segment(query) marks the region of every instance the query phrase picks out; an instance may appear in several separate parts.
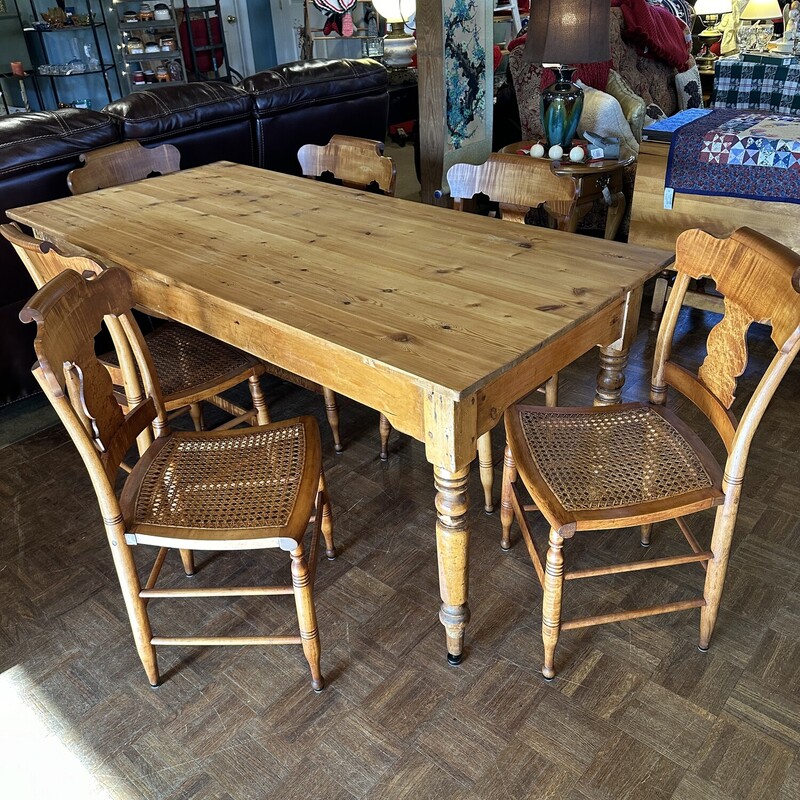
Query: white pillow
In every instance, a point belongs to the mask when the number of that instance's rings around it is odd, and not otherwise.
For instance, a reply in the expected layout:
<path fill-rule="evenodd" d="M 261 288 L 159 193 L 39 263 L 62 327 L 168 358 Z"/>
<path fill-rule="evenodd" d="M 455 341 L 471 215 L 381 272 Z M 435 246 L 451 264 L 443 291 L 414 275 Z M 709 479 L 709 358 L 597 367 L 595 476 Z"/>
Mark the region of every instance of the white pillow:
<path fill-rule="evenodd" d="M 581 136 L 587 130 L 602 137 L 614 136 L 620 138 L 620 156 L 623 160 L 631 155 L 638 155 L 639 145 L 634 136 L 618 100 L 609 94 L 590 87 L 577 80 L 576 84 L 584 90 L 584 105 L 578 127 Z"/>
<path fill-rule="evenodd" d="M 675 78 L 676 92 L 678 101 L 679 109 L 684 110 L 691 108 L 703 108 L 703 103 L 701 81 L 698 67 L 695 65 L 684 72 L 676 74 Z"/>

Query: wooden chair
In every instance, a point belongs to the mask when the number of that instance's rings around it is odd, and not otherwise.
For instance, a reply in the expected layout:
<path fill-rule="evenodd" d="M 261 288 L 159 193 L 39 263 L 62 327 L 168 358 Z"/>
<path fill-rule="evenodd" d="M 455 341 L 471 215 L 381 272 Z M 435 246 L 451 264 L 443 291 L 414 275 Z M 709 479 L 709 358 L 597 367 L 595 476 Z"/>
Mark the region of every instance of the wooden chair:
<path fill-rule="evenodd" d="M 392 158 L 383 155 L 384 142 L 334 134 L 326 146 L 306 144 L 298 150 L 298 158 L 304 178 L 319 178 L 328 175 L 339 180 L 347 187 L 362 189 L 374 188 L 388 196 L 394 196 L 396 179 L 396 169 Z M 388 460 L 388 440 L 392 428 L 385 415 L 380 413 L 381 460 Z M 335 396 L 331 390 L 323 388 L 330 425 L 334 428 L 333 416 L 338 434 L 338 413 Z"/>
<path fill-rule="evenodd" d="M 699 230 L 689 230 L 678 237 L 675 267 L 678 276 L 662 321 L 656 346 L 649 403 L 632 403 L 606 407 L 546 409 L 517 405 L 505 414 L 507 441 L 501 500 L 502 548 L 510 548 L 509 531 L 516 517 L 544 592 L 543 604 L 544 676 L 551 680 L 555 676 L 554 654 L 560 631 L 693 608 L 701 608 L 699 649 L 707 650 L 716 621 L 749 451 L 755 432 L 776 389 L 800 350 L 800 295 L 792 289 L 792 276 L 800 264 L 800 255 L 748 228 L 741 228 L 723 240 Z M 706 571 L 703 595 L 691 599 L 561 621 L 562 592 L 565 580 L 679 565 L 698 561 Z M 629 563 L 565 571 L 562 547 L 576 532 L 642 525 L 641 544 L 648 547 L 653 523 L 674 519 L 691 547 L 692 553 Z M 725 315 L 708 336 L 706 358 L 696 374 L 672 361 L 673 338 L 680 309 L 691 278 L 711 277 L 724 296 Z M 730 411 L 738 377 L 747 366 L 746 332 L 752 322 L 769 322 L 777 351 L 738 421 Z M 665 406 L 668 385 L 692 402 L 710 421 L 728 452 L 723 470 L 698 435 Z M 683 517 L 713 506 L 717 509 L 710 549 L 699 545 Z M 538 509 L 550 525 L 549 548 L 543 563 L 532 540 L 524 511 Z M 518 475 L 535 505 L 524 506 L 515 482 Z"/>
<path fill-rule="evenodd" d="M 196 430 L 204 429 L 200 403 L 207 400 L 233 417 L 218 428 L 223 430 L 242 424 L 265 424 L 270 421 L 267 404 L 260 383 L 265 368 L 258 359 L 189 327 L 168 320 L 146 336 L 161 383 L 165 406 L 170 414 L 181 413 L 188 408 Z M 28 236 L 14 223 L 0 225 L 0 233 L 12 244 L 38 288 L 64 270 L 73 270 L 79 273 L 100 274 L 105 268 L 94 260 L 83 257 L 65 257 L 51 244 Z M 124 407 L 128 404 L 123 387 L 123 378 L 115 353 L 111 352 L 101 358 L 118 390 L 118 398 Z M 220 396 L 221 392 L 248 381 L 253 407 L 247 410 Z"/>
<path fill-rule="evenodd" d="M 75 195 L 137 181 L 156 175 L 163 175 L 180 171 L 180 153 L 174 145 L 166 144 L 145 148 L 137 141 L 127 141 L 80 155 L 80 161 L 85 165 L 68 172 L 67 181 L 71 193 Z"/>
<path fill-rule="evenodd" d="M 133 318 L 130 279 L 124 270 L 111 268 L 88 280 L 69 268 L 41 287 L 20 314 L 22 322 L 37 322 L 35 377 L 71 436 L 88 471 L 96 493 L 139 656 L 152 686 L 160 683 L 155 646 L 301 644 L 311 671 L 313 688 L 318 692 L 324 685 L 320 667 L 320 648 L 312 590 L 320 532 L 324 537 L 328 558 L 335 557 L 330 509 L 322 468 L 318 427 L 310 416 L 236 431 L 170 433 L 160 388 L 149 349 Z M 154 636 L 147 610 L 150 600 L 168 598 L 250 596 L 255 595 L 294 595 L 300 635 L 260 636 Z M 156 583 L 170 548 L 179 548 L 187 575 L 194 574 L 192 550 L 220 551 L 277 548 L 290 552 L 292 585 L 189 588 L 156 588 Z M 128 388 L 137 387 L 136 397 L 125 414 L 116 401 L 110 375 L 94 354 L 94 338 L 104 322 L 111 333 Z M 114 486 L 122 458 L 136 440 L 148 439 L 148 444 L 117 496 Z M 143 587 L 140 582 L 132 551 L 137 544 L 158 547 L 154 565 Z M 310 521 L 314 522 L 308 558 L 303 540 Z"/>
<path fill-rule="evenodd" d="M 447 180 L 456 210 L 466 211 L 464 201 L 478 194 L 484 194 L 493 202 L 498 202 L 503 220 L 524 224 L 527 212 L 548 200 L 553 204 L 561 202 L 560 198 L 571 198 L 570 182 L 565 182 L 528 157 L 500 154 L 491 154 L 485 163 L 477 166 L 464 163 L 455 164 L 447 171 Z M 478 438 L 477 446 L 480 475 L 484 493 L 484 508 L 487 513 L 493 512 L 493 463 L 490 431 Z M 545 393 L 546 406 L 556 406 L 558 393 L 558 374 L 549 379 L 539 390 Z"/>

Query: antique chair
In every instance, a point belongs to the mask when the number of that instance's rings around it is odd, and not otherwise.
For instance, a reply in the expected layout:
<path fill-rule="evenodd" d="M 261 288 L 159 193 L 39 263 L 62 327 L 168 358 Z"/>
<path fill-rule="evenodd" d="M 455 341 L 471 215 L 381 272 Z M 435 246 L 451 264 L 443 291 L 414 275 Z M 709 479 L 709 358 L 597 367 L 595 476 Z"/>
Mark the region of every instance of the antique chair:
<path fill-rule="evenodd" d="M 528 157 L 492 153 L 483 165 L 459 163 L 450 167 L 447 173 L 447 180 L 456 210 L 465 211 L 465 201 L 479 194 L 486 195 L 490 201 L 498 203 L 502 219 L 524 225 L 526 215 L 531 209 L 549 201 L 556 209 L 559 202 L 569 202 L 573 189 L 571 181 L 564 181 Z M 493 512 L 493 464 L 490 431 L 478 438 L 477 448 L 480 475 L 484 493 L 484 508 L 487 513 Z M 546 406 L 556 406 L 558 393 L 558 375 L 554 375 L 538 390 L 545 393 Z"/>
<path fill-rule="evenodd" d="M 170 414 L 181 413 L 188 407 L 196 430 L 203 430 L 203 422 L 199 403 L 205 399 L 233 416 L 218 428 L 227 429 L 243 423 L 267 424 L 270 420 L 260 381 L 265 368 L 258 359 L 191 328 L 167 321 L 145 336 L 161 383 L 165 408 Z M 96 261 L 83 257 L 65 257 L 51 244 L 28 236 L 14 222 L 0 226 L 0 232 L 14 247 L 38 289 L 59 273 L 67 269 L 82 273 L 100 274 L 104 268 Z M 248 383 L 254 408 L 247 410 L 220 396 L 222 392 L 245 381 Z M 118 390 L 118 398 L 124 407 L 127 403 L 120 366 L 113 351 L 101 358 Z"/>
<path fill-rule="evenodd" d="M 312 686 L 317 692 L 325 686 L 320 670 L 320 649 L 312 590 L 320 531 L 330 559 L 335 557 L 330 510 L 322 469 L 318 426 L 309 416 L 235 431 L 170 433 L 156 373 L 147 345 L 131 313 L 133 302 L 129 277 L 123 270 L 112 268 L 86 279 L 70 268 L 62 271 L 40 289 L 19 314 L 23 322 L 37 322 L 35 377 L 72 438 L 89 473 L 99 504 L 138 652 L 151 686 L 160 683 L 155 646 L 301 644 L 312 674 Z M 147 603 L 156 598 L 217 597 L 293 594 L 300 628 L 297 636 L 164 636 L 152 634 Z M 290 552 L 292 585 L 177 588 L 155 588 L 158 577 L 170 548 L 179 548 L 187 576 L 194 573 L 193 550 L 251 550 L 275 548 Z M 94 354 L 94 338 L 105 321 L 116 348 L 130 403 L 127 413 L 117 404 L 110 375 Z M 117 472 L 125 452 L 144 438 L 149 441 L 118 495 L 115 491 Z M 142 544 L 159 547 L 150 576 L 142 588 L 133 555 L 133 546 Z M 308 559 L 303 542 L 309 522 L 313 523 Z"/>
<path fill-rule="evenodd" d="M 393 159 L 383 155 L 384 144 L 380 141 L 340 135 L 333 135 L 326 146 L 307 144 L 299 149 L 298 156 L 303 176 L 309 178 L 320 178 L 327 175 L 340 181 L 347 187 L 361 189 L 374 188 L 386 195 L 393 196 L 395 191 L 396 171 Z M 324 387 L 325 402 L 330 424 L 338 438 L 338 414 L 335 397 L 332 391 Z M 388 460 L 388 440 L 392 428 L 385 415 L 380 414 L 381 460 Z"/>
<path fill-rule="evenodd" d="M 549 409 L 518 405 L 505 412 L 507 440 L 501 499 L 502 548 L 510 548 L 510 527 L 516 517 L 543 589 L 544 677 L 551 680 L 555 674 L 554 657 L 559 631 L 700 607 L 700 650 L 707 650 L 716 621 L 750 446 L 767 405 L 800 349 L 800 296 L 792 287 L 792 277 L 800 264 L 800 255 L 748 228 L 741 228 L 721 240 L 699 230 L 686 231 L 677 239 L 675 268 L 678 274 L 658 335 L 649 401 L 602 407 Z M 698 561 L 707 573 L 701 597 L 561 621 L 563 581 L 639 570 L 675 566 Z M 652 524 L 673 518 L 691 547 L 691 554 L 565 571 L 562 545 L 577 532 L 641 526 L 641 545 L 649 547 Z M 724 317 L 708 334 L 706 358 L 696 374 L 672 361 L 673 338 L 682 302 L 691 278 L 712 277 L 724 298 Z M 771 338 L 777 350 L 738 421 L 730 411 L 738 378 L 747 366 L 746 332 L 753 321 L 771 324 Z M 723 470 L 698 434 L 665 406 L 668 385 L 682 395 L 710 420 L 728 454 Z M 717 510 L 709 549 L 699 544 L 683 517 L 715 506 Z M 523 512 L 538 509 L 550 526 L 549 547 L 543 565 Z M 515 481 L 519 476 L 535 505 L 524 505 Z"/>
<path fill-rule="evenodd" d="M 149 148 L 144 147 L 137 141 L 128 141 L 112 145 L 81 155 L 80 160 L 84 166 L 68 172 L 67 181 L 71 193 L 75 195 L 137 181 L 156 175 L 170 174 L 180 170 L 180 153 L 177 148 L 169 144 L 163 144 Z"/>

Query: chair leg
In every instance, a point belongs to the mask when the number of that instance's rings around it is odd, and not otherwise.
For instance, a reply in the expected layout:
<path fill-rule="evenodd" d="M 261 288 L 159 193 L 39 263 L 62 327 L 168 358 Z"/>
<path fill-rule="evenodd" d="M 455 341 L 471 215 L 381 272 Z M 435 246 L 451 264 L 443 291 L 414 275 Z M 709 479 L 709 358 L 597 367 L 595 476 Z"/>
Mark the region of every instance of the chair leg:
<path fill-rule="evenodd" d="M 557 372 L 545 383 L 545 403 L 547 407 L 554 407 L 558 406 L 558 383 L 559 377 Z"/>
<path fill-rule="evenodd" d="M 478 438 L 477 447 L 479 466 L 480 478 L 484 493 L 484 509 L 485 513 L 490 514 L 494 512 L 493 497 L 493 465 L 491 436 L 489 430 Z"/>
<path fill-rule="evenodd" d="M 319 486 L 318 490 L 321 496 L 321 511 L 319 508 L 317 513 L 321 513 L 321 530 L 326 546 L 326 557 L 330 560 L 334 560 L 337 554 L 334 543 L 333 534 L 333 523 L 329 495 L 327 491 L 326 482 L 323 473 L 320 473 Z"/>
<path fill-rule="evenodd" d="M 204 431 L 204 423 L 202 409 L 200 403 L 192 403 L 188 409 L 196 431 Z"/>
<path fill-rule="evenodd" d="M 256 413 L 256 420 L 259 425 L 265 425 L 271 422 L 267 403 L 262 388 L 259 375 L 254 373 L 248 377 L 248 383 L 254 409 Z"/>
<path fill-rule="evenodd" d="M 651 535 L 653 527 L 652 523 L 640 525 L 640 543 L 642 547 L 649 547 L 651 543 Z"/>
<path fill-rule="evenodd" d="M 715 557 L 708 562 L 704 590 L 705 606 L 701 607 L 699 649 L 704 652 L 708 650 L 718 614 L 728 562 L 737 514 L 738 502 L 741 485 L 729 489 L 724 505 L 717 509 L 711 544 L 711 550 Z"/>
<path fill-rule="evenodd" d="M 193 551 L 188 549 L 180 549 L 179 551 L 185 574 L 188 577 L 194 576 L 195 572 L 195 566 L 194 562 Z"/>
<path fill-rule="evenodd" d="M 337 401 L 335 393 L 327 387 L 323 387 L 323 392 L 326 414 L 332 433 L 334 441 L 335 450 L 336 454 L 344 451 L 341 443 L 339 429 L 339 414 Z"/>
<path fill-rule="evenodd" d="M 160 681 L 155 647 L 151 644 L 152 633 L 145 603 L 139 595 L 140 583 L 130 546 L 125 543 L 123 530 L 106 530 L 111 548 L 112 556 L 123 596 L 136 648 L 150 684 L 154 687 L 158 686 Z"/>
<path fill-rule="evenodd" d="M 389 438 L 392 428 L 391 424 L 386 416 L 381 412 L 379 420 L 380 442 L 381 442 L 380 453 L 380 458 L 383 462 L 388 460 L 388 444 Z"/>
<path fill-rule="evenodd" d="M 544 649 L 544 661 L 542 672 L 545 679 L 551 680 L 555 677 L 554 662 L 554 655 L 560 632 L 561 616 L 562 594 L 564 580 L 563 553 L 563 537 L 551 528 L 549 539 L 549 547 L 546 560 L 544 587 L 542 630 Z"/>
<path fill-rule="evenodd" d="M 507 444 L 504 454 L 504 464 L 502 480 L 500 517 L 502 526 L 501 549 L 507 551 L 511 549 L 510 532 L 514 517 L 514 510 L 512 502 L 513 485 L 517 478 L 517 471 L 511 449 Z"/>
<path fill-rule="evenodd" d="M 298 621 L 304 654 L 309 665 L 312 676 L 312 686 L 315 692 L 323 691 L 324 681 L 320 667 L 320 643 L 313 597 L 313 593 L 308 566 L 304 554 L 304 549 L 302 543 L 298 543 L 298 547 L 291 552 L 291 570 Z"/>

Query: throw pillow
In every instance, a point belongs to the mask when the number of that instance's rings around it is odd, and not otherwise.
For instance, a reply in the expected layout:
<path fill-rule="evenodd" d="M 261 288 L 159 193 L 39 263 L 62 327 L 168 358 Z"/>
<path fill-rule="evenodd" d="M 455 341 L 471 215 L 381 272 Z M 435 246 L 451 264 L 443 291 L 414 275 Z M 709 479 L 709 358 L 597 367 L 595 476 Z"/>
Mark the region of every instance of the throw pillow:
<path fill-rule="evenodd" d="M 582 134 L 587 130 L 600 136 L 607 137 L 612 136 L 620 138 L 620 158 L 626 158 L 632 155 L 638 155 L 639 145 L 617 99 L 606 93 L 587 86 L 578 81 L 577 84 L 584 90 L 584 104 L 578 130 Z"/>
<path fill-rule="evenodd" d="M 626 80 L 615 70 L 611 69 L 605 91 L 618 100 L 625 116 L 629 123 L 632 132 L 637 141 L 641 141 L 641 134 L 645 119 L 646 103 L 639 95 L 635 93 Z"/>
<path fill-rule="evenodd" d="M 667 118 L 668 116 L 661 107 L 654 103 L 652 103 L 646 106 L 645 117 L 643 127 L 646 128 L 656 122 Z"/>
<path fill-rule="evenodd" d="M 703 108 L 703 102 L 699 68 L 695 65 L 684 72 L 677 73 L 675 77 L 675 82 L 679 108 L 681 110 L 685 110 L 691 108 Z"/>

